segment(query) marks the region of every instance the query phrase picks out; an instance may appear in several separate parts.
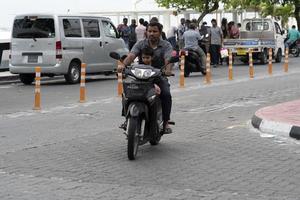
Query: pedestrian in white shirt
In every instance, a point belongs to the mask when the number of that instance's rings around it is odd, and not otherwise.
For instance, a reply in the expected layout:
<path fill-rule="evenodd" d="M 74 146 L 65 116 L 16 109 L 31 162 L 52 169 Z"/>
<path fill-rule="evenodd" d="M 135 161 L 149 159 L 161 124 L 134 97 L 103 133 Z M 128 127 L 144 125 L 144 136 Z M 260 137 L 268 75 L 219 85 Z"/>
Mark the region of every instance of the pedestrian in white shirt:
<path fill-rule="evenodd" d="M 142 40 L 145 39 L 146 27 L 142 24 L 144 24 L 144 19 L 142 18 L 139 19 L 139 24 L 135 29 L 136 36 L 137 38 L 137 42 Z"/>
<path fill-rule="evenodd" d="M 167 39 L 171 44 L 174 50 L 175 48 L 176 50 L 176 39 L 177 31 L 177 27 L 173 26 L 171 26 L 168 31 L 167 34 Z"/>
<path fill-rule="evenodd" d="M 178 27 L 178 43 L 179 49 L 183 49 L 184 47 L 184 42 L 183 35 L 186 30 L 185 24 L 185 20 L 186 19 L 182 18 L 181 17 L 180 24 Z"/>

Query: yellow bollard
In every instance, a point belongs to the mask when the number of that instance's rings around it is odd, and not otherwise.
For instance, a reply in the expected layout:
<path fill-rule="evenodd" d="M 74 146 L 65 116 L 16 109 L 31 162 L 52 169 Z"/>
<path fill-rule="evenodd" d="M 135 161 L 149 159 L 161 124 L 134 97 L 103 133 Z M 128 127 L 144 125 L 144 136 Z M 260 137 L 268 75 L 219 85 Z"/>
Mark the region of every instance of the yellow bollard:
<path fill-rule="evenodd" d="M 211 74 L 210 61 L 211 63 L 210 53 L 207 53 L 206 66 L 206 73 L 205 82 L 206 84 L 210 84 L 211 82 Z"/>
<path fill-rule="evenodd" d="M 285 53 L 285 57 L 284 68 L 284 72 L 288 72 L 288 65 L 289 61 L 288 63 L 289 48 L 286 48 Z"/>
<path fill-rule="evenodd" d="M 118 80 L 118 87 L 117 88 L 118 96 L 121 97 L 123 92 L 123 83 L 122 76 L 122 72 L 118 72 L 117 74 Z M 118 66 L 122 65 L 121 61 L 118 61 Z"/>
<path fill-rule="evenodd" d="M 250 78 L 254 78 L 254 71 L 253 62 L 252 49 L 249 49 L 249 74 Z"/>
<path fill-rule="evenodd" d="M 81 66 L 81 73 L 80 88 L 80 101 L 78 102 L 83 103 L 86 101 L 86 90 L 85 86 L 86 70 L 86 63 L 82 63 Z"/>
<path fill-rule="evenodd" d="M 184 87 L 185 83 L 184 73 L 185 61 L 185 53 L 181 52 L 180 55 L 181 55 L 180 60 L 180 78 L 179 85 L 181 88 Z"/>
<path fill-rule="evenodd" d="M 272 48 L 269 48 L 269 56 L 268 71 L 269 75 L 272 75 L 273 68 L 272 63 L 273 58 L 272 53 Z"/>
<path fill-rule="evenodd" d="M 228 49 L 229 56 L 228 54 L 229 58 L 229 80 L 233 80 L 233 64 L 232 53 L 231 49 Z"/>
<path fill-rule="evenodd" d="M 32 109 L 37 110 L 41 110 L 41 102 L 40 95 L 41 89 L 40 85 L 41 77 L 41 67 L 36 67 L 35 70 L 35 97 L 34 108 Z"/>

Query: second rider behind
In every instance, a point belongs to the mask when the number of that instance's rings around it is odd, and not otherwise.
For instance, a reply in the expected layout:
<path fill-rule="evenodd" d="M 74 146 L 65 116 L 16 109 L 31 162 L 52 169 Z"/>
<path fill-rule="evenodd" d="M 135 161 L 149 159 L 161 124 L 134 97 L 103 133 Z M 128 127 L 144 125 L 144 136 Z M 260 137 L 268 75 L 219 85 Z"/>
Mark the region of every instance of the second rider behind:
<path fill-rule="evenodd" d="M 137 56 L 139 59 L 139 63 L 143 64 L 142 59 L 142 50 L 149 47 L 153 50 L 152 66 L 156 68 L 161 69 L 165 67 L 165 75 L 171 75 L 171 64 L 169 64 L 169 61 L 172 56 L 172 51 L 173 49 L 170 43 L 161 39 L 162 29 L 162 25 L 157 22 L 152 22 L 148 25 L 147 34 L 147 38 L 138 42 L 135 44 L 126 58 L 123 62 L 125 66 L 120 66 L 117 71 L 121 71 L 126 66 L 130 66 L 130 65 L 134 60 Z M 170 119 L 170 116 L 172 104 L 172 99 L 170 91 L 170 85 L 166 77 L 162 77 L 160 81 L 156 84 L 160 87 L 161 91 L 160 95 L 162 106 L 163 118 L 165 129 L 165 133 L 171 133 L 172 131 L 168 123 Z"/>

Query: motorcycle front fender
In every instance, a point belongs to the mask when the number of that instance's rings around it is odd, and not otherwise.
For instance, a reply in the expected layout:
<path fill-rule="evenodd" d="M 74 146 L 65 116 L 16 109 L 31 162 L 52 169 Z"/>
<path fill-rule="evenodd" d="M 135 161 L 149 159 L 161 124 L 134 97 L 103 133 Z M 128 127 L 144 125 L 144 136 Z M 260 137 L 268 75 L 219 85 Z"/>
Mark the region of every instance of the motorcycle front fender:
<path fill-rule="evenodd" d="M 128 107 L 128 108 L 127 112 L 126 117 L 130 117 L 128 116 L 134 117 L 145 116 L 146 120 L 148 120 L 148 106 L 144 103 L 138 102 L 135 102 L 131 103 Z"/>

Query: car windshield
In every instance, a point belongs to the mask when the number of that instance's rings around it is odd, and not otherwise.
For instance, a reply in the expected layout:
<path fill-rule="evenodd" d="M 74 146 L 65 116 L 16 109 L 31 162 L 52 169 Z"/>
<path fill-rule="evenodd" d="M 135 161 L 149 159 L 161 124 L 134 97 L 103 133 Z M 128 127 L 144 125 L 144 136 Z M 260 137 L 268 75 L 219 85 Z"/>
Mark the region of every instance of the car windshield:
<path fill-rule="evenodd" d="M 55 37 L 54 20 L 55 19 L 49 18 L 35 18 L 25 17 L 22 19 L 17 19 L 14 21 L 13 30 L 13 38 L 51 38 Z"/>

